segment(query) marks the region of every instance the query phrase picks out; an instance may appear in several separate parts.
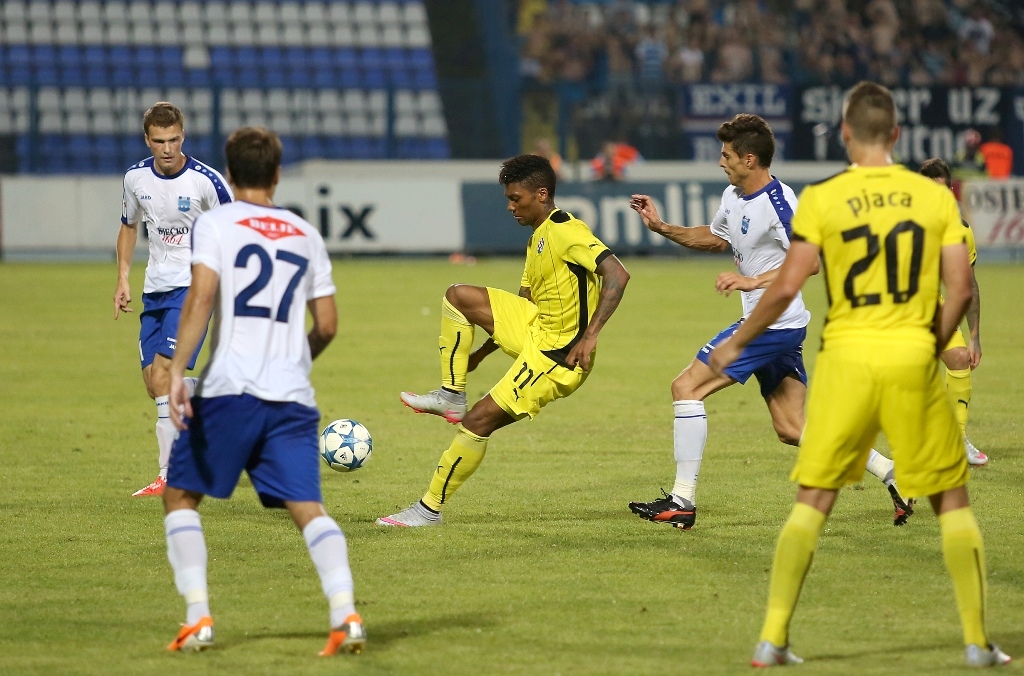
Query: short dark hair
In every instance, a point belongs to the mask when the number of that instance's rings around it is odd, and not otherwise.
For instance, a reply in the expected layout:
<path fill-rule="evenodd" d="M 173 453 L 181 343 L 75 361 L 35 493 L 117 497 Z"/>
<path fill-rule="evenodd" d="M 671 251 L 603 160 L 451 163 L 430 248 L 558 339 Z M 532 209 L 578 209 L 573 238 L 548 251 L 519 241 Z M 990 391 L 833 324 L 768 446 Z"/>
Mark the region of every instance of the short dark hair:
<path fill-rule="evenodd" d="M 232 184 L 240 188 L 268 188 L 272 186 L 275 174 L 281 163 L 282 151 L 281 141 L 274 132 L 262 127 L 242 127 L 231 133 L 226 143 L 225 150 L 227 167 Z"/>
<path fill-rule="evenodd" d="M 743 113 L 737 115 L 730 121 L 724 123 L 717 129 L 717 138 L 723 143 L 730 143 L 734 151 L 741 156 L 753 153 L 761 167 L 766 168 L 770 167 L 774 155 L 775 141 L 771 128 L 764 119 L 757 115 Z"/>
<path fill-rule="evenodd" d="M 947 187 L 951 187 L 952 183 L 951 176 L 951 172 L 946 162 L 940 158 L 932 158 L 924 161 L 920 166 L 919 173 L 929 178 L 942 178 Z"/>
<path fill-rule="evenodd" d="M 897 124 L 896 110 L 891 92 L 885 87 L 874 82 L 862 81 L 847 92 L 844 102 L 843 119 L 849 127 L 854 138 L 859 141 L 867 143 L 889 143 Z"/>
<path fill-rule="evenodd" d="M 149 128 L 154 127 L 166 128 L 178 125 L 184 130 L 184 116 L 180 109 L 170 103 L 165 101 L 161 101 L 156 103 L 145 112 L 143 119 L 144 133 L 148 136 Z"/>
<path fill-rule="evenodd" d="M 556 186 L 556 175 L 548 159 L 537 155 L 523 154 L 509 159 L 502 163 L 499 178 L 499 183 L 504 186 L 517 182 L 532 191 L 542 188 L 546 188 L 550 197 L 554 197 Z"/>

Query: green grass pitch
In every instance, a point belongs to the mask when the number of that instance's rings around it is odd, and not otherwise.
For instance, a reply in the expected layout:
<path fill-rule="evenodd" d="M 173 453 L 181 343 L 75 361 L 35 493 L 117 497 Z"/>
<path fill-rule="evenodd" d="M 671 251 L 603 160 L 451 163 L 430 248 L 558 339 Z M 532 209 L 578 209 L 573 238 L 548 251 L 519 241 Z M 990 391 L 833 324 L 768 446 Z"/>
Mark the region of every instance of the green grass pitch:
<path fill-rule="evenodd" d="M 398 531 L 375 527 L 372 520 L 417 500 L 455 429 L 435 417 L 417 416 L 399 404 L 398 391 L 436 387 L 439 304 L 445 286 L 458 281 L 516 289 L 521 273 L 520 260 L 484 260 L 468 268 L 436 259 L 335 260 L 340 320 L 339 337 L 315 365 L 313 376 L 324 421 L 347 416 L 365 423 L 374 435 L 374 458 L 356 474 L 322 473 L 326 507 L 347 533 L 358 604 L 370 634 L 367 651 L 359 657 L 316 658 L 327 632 L 327 608 L 300 536 L 284 512 L 262 510 L 244 477 L 233 499 L 203 504 L 217 647 L 199 656 L 164 652 L 185 612 L 166 559 L 160 501 L 128 497 L 155 476 L 154 412 L 138 373 L 136 344 L 143 264 L 133 269 L 136 314 L 112 321 L 113 264 L 0 264 L 0 672 L 7 674 L 214 673 L 592 674 L 739 673 L 747 668 L 762 617 L 774 544 L 796 491 L 787 479 L 796 451 L 777 442 L 755 385 L 731 388 L 708 400 L 709 434 L 698 494 L 698 525 L 688 533 L 640 520 L 626 509 L 628 500 L 653 498 L 673 481 L 669 382 L 707 340 L 740 315 L 740 299 L 715 295 L 713 281 L 729 258 L 678 260 L 626 259 L 632 278 L 621 306 L 601 336 L 595 372 L 582 389 L 537 417 L 495 433 L 483 466 L 450 503 L 442 528 Z M 823 535 L 792 628 L 793 649 L 808 660 L 799 673 L 952 673 L 962 668 L 961 634 L 935 520 L 926 506 L 901 530 L 891 526 L 891 506 L 883 489 L 869 475 L 863 485 L 844 491 Z M 1010 654 L 1024 658 L 1024 538 L 1021 527 L 1024 445 L 1020 413 L 1024 406 L 1024 320 L 1017 304 L 1024 276 L 1020 267 L 981 266 L 984 359 L 975 374 L 970 437 L 993 461 L 974 471 L 969 491 L 986 541 L 989 574 L 988 629 Z M 824 312 L 823 283 L 816 278 L 806 296 L 814 316 L 806 350 L 811 372 Z M 498 352 L 470 377 L 470 397 L 481 397 L 510 363 Z"/>

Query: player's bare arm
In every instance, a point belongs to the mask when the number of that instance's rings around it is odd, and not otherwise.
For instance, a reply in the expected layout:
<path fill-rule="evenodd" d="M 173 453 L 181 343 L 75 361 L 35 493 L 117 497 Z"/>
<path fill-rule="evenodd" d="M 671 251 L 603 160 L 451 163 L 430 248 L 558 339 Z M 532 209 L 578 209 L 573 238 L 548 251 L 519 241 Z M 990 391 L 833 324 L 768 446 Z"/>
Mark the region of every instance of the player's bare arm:
<path fill-rule="evenodd" d="M 194 264 L 192 268 L 192 282 L 184 302 L 179 323 L 176 349 L 170 367 L 169 415 L 174 425 L 180 430 L 187 429 L 182 415 L 192 417 L 192 410 L 183 377 L 191 357 L 197 349 L 209 323 L 219 286 L 219 275 L 210 268 L 202 264 Z"/>
<path fill-rule="evenodd" d="M 972 370 L 980 364 L 982 353 L 980 338 L 980 289 L 978 285 L 976 274 L 973 267 L 971 269 L 971 284 L 972 298 L 966 314 L 966 318 L 970 334 L 970 339 L 968 347 L 970 358 L 970 366 Z"/>
<path fill-rule="evenodd" d="M 313 325 L 307 336 L 312 360 L 314 359 L 326 348 L 336 335 L 337 327 L 337 310 L 334 295 L 309 300 L 307 306 L 313 318 Z"/>
<path fill-rule="evenodd" d="M 710 355 L 709 365 L 716 374 L 722 375 L 727 367 L 733 363 L 747 345 L 755 338 L 762 334 L 786 309 L 800 291 L 804 283 L 819 266 L 819 247 L 804 241 L 794 241 L 776 277 L 768 287 L 749 317 L 741 323 L 739 328 L 733 336 L 719 344 Z"/>
<path fill-rule="evenodd" d="M 713 252 L 723 252 L 729 250 L 730 246 L 727 241 L 711 233 L 710 226 L 683 227 L 667 224 L 662 220 L 652 199 L 648 195 L 634 194 L 631 198 L 630 205 L 641 217 L 646 227 L 653 232 L 657 233 L 678 244 L 695 250 Z"/>
<path fill-rule="evenodd" d="M 136 224 L 122 224 L 119 229 L 116 246 L 116 251 L 118 266 L 118 278 L 114 298 L 114 320 L 118 319 L 120 312 L 134 312 L 129 305 L 132 299 L 130 290 L 129 275 L 138 232 Z"/>
<path fill-rule="evenodd" d="M 728 271 L 721 273 L 716 280 L 716 291 L 728 297 L 732 291 L 751 291 L 768 287 L 778 275 L 780 268 L 776 268 L 752 277 L 744 276 L 734 271 Z M 816 275 L 820 270 L 820 262 L 811 274 Z"/>
<path fill-rule="evenodd" d="M 952 337 L 972 300 L 971 279 L 971 270 L 968 260 L 968 250 L 965 244 L 954 244 L 941 247 L 941 280 L 946 288 L 945 300 L 939 307 L 934 327 L 937 343 L 937 350 L 942 351 Z"/>
<path fill-rule="evenodd" d="M 602 286 L 597 307 L 589 324 L 580 341 L 571 349 L 566 358 L 567 365 L 573 367 L 578 364 L 585 372 L 591 369 L 591 359 L 597 344 L 598 334 L 617 307 L 622 297 L 630 276 L 616 256 L 610 255 L 594 270 L 602 279 Z"/>

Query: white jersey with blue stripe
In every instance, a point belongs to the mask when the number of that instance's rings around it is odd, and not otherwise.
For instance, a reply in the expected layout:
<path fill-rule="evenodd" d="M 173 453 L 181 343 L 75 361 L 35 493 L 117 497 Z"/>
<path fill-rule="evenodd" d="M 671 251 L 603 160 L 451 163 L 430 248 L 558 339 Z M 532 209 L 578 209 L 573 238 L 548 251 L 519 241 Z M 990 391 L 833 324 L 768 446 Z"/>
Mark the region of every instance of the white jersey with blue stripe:
<path fill-rule="evenodd" d="M 219 294 L 211 330 L 211 357 L 201 376 L 197 393 L 203 397 L 249 394 L 263 400 L 296 402 L 314 408 L 316 404 L 309 378 L 312 362 L 306 331 L 306 310 L 309 300 L 335 295 L 331 264 L 319 231 L 300 217 L 285 209 L 238 201 L 203 214 L 194 224 L 192 263 L 206 266 L 219 275 Z"/>
<path fill-rule="evenodd" d="M 721 205 L 711 224 L 711 232 L 730 243 L 738 270 L 744 276 L 753 277 L 780 267 L 790 245 L 791 221 L 797 206 L 797 199 L 793 190 L 773 176 L 767 186 L 750 195 L 744 195 L 738 187 L 731 186 L 723 193 Z M 810 315 L 803 302 L 802 295 L 798 293 L 796 297 L 770 329 L 789 329 L 805 327 L 809 323 Z M 764 288 L 741 293 L 744 317 L 748 317 L 763 294 Z"/>
<path fill-rule="evenodd" d="M 124 178 L 122 224 L 135 225 L 141 222 L 146 230 L 149 241 L 149 255 L 143 293 L 162 292 L 189 286 L 191 282 L 191 240 L 192 224 L 198 216 L 218 206 L 232 201 L 233 196 L 223 176 L 211 167 L 188 156 L 181 171 L 173 175 L 164 175 L 157 172 L 153 156 L 129 167 Z"/>

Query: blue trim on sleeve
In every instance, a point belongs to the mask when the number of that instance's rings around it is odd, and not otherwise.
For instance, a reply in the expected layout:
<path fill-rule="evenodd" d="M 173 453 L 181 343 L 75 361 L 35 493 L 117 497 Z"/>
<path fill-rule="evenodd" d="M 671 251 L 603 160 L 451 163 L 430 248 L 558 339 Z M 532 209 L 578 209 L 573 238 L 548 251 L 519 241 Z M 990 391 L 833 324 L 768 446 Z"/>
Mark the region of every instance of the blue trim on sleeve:
<path fill-rule="evenodd" d="M 220 205 L 231 203 L 232 199 L 231 196 L 219 174 L 211 167 L 193 158 L 190 158 L 190 168 L 208 177 L 214 185 Z"/>
<path fill-rule="evenodd" d="M 792 239 L 792 231 L 791 224 L 794 213 L 785 196 L 782 183 L 776 178 L 774 178 L 765 188 L 750 196 L 745 196 L 744 199 L 750 199 L 765 192 L 768 192 L 768 197 L 776 213 L 786 232 L 787 238 Z"/>

